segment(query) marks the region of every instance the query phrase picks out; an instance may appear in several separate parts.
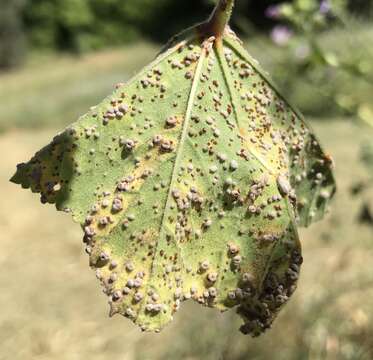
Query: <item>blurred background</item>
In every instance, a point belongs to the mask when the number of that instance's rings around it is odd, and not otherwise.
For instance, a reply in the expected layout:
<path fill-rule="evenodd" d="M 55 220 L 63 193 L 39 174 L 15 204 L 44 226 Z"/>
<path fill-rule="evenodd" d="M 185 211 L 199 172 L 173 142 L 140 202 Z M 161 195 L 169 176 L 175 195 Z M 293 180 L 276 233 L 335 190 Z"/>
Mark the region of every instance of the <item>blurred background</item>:
<path fill-rule="evenodd" d="M 286 95 L 303 111 L 336 162 L 336 173 L 339 190 L 330 212 L 325 220 L 301 231 L 305 262 L 298 290 L 268 333 L 258 339 L 247 338 L 238 332 L 240 321 L 233 312 L 222 314 L 186 302 L 172 324 L 159 335 L 143 334 L 128 321 L 118 317 L 109 320 L 106 301 L 84 254 L 79 225 L 73 225 L 69 216 L 55 212 L 51 206 L 40 206 L 38 197 L 7 182 L 17 163 L 29 158 L 55 134 L 109 94 L 114 84 L 128 79 L 153 58 L 164 41 L 183 28 L 204 20 L 212 9 L 214 0 L 0 0 L 0 208 L 0 360 L 88 359 L 92 360 L 199 359 L 257 360 L 328 359 L 373 359 L 373 21 L 373 0 L 311 0 L 273 1 L 238 0 L 231 26 L 242 36 L 248 50 L 270 72 Z"/>

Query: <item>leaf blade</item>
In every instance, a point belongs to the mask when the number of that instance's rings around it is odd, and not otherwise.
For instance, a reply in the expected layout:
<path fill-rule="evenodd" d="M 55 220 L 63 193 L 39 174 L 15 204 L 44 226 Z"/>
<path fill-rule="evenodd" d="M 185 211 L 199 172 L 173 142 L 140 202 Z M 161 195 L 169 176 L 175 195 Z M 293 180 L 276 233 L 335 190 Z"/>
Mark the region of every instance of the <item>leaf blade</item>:
<path fill-rule="evenodd" d="M 279 310 L 295 290 L 302 260 L 296 224 L 307 224 L 321 215 L 335 190 L 329 163 L 321 161 L 325 156 L 312 131 L 256 67 L 243 48 L 233 51 L 239 44 L 230 31 L 222 40 L 201 36 L 200 27 L 188 32 L 187 37 L 160 55 L 154 62 L 89 113 L 58 136 L 28 163 L 19 167 L 13 181 L 41 193 L 43 202 L 56 203 L 58 209 L 68 209 L 83 228 L 91 265 L 109 297 L 112 315 L 119 313 L 130 318 L 144 330 L 159 331 L 169 322 L 183 300 L 193 299 L 204 305 L 224 310 L 235 307 L 245 323 L 241 330 L 256 336 L 270 327 Z M 327 189 L 329 197 L 319 204 L 320 191 Z M 306 197 L 307 206 L 299 207 L 297 197 Z M 295 177 L 306 172 L 300 184 Z M 323 179 L 318 179 L 315 169 L 322 173 Z M 318 212 L 312 217 L 308 216 L 314 208 Z"/>

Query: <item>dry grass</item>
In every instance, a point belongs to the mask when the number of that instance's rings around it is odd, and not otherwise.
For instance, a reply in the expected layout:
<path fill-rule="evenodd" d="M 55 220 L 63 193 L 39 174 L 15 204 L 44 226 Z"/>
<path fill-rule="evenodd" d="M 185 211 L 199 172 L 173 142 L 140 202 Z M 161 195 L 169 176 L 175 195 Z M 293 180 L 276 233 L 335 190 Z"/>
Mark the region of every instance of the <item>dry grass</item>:
<path fill-rule="evenodd" d="M 373 260 L 371 228 L 357 225 L 356 218 L 359 202 L 351 197 L 348 190 L 354 180 L 366 176 L 358 161 L 358 144 L 368 135 L 347 121 L 315 123 L 318 132 L 336 159 L 339 190 L 332 212 L 325 221 L 302 232 L 305 260 L 299 289 L 271 331 L 259 339 L 253 340 L 238 334 L 239 321 L 233 313 L 219 314 L 192 304 L 186 304 L 169 327 L 161 335 L 143 334 L 128 321 L 119 317 L 108 319 L 106 297 L 100 295 L 99 285 L 87 264 L 87 258 L 83 251 L 79 226 L 71 224 L 69 216 L 55 212 L 51 206 L 41 206 L 36 195 L 23 191 L 8 182 L 16 163 L 27 158 L 52 137 L 54 131 L 17 131 L 9 132 L 0 137 L 0 152 L 3 156 L 0 168 L 0 231 L 1 241 L 0 264 L 0 309 L 0 359 L 24 360 L 45 359 L 61 360 L 88 359 L 92 360 L 115 359 L 274 359 L 373 359 L 372 294 L 373 275 L 370 264 Z"/>

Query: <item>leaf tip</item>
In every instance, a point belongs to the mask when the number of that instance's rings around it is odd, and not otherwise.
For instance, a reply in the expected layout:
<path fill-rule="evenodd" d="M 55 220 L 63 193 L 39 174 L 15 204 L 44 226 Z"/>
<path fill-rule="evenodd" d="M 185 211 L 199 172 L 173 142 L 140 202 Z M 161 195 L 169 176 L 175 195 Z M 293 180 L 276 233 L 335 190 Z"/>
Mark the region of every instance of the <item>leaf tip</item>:
<path fill-rule="evenodd" d="M 21 163 L 17 165 L 17 170 L 9 180 L 11 182 L 15 184 L 20 185 L 24 188 L 28 188 L 29 186 L 29 181 L 28 181 L 26 173 L 27 169 L 27 164 L 25 163 Z"/>

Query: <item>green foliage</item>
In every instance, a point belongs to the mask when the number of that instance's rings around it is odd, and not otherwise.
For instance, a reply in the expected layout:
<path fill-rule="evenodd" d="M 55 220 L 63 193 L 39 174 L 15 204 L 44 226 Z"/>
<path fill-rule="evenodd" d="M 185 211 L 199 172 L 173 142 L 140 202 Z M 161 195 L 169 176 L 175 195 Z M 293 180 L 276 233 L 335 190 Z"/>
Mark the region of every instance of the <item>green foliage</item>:
<path fill-rule="evenodd" d="M 26 25 L 32 46 L 39 48 L 53 48 L 58 50 L 65 49 L 79 52 L 94 49 L 121 44 L 137 39 L 141 35 L 147 35 L 154 39 L 158 39 L 169 35 L 165 29 L 164 23 L 169 22 L 168 29 L 180 26 L 179 22 L 183 23 L 182 16 L 187 19 L 195 13 L 194 5 L 181 5 L 169 0 L 152 1 L 148 0 L 128 0 L 124 1 L 110 0 L 39 0 L 29 2 L 24 13 Z M 173 13 L 176 17 L 169 17 Z M 176 5 L 180 8 L 178 13 Z"/>
<path fill-rule="evenodd" d="M 40 0 L 36 2 L 29 2 L 28 6 L 25 11 L 25 17 L 26 25 L 29 30 L 29 40 L 33 47 L 42 48 L 53 48 L 59 50 L 64 49 L 78 51 L 78 52 L 125 42 L 127 40 L 131 39 L 133 31 L 127 26 L 125 20 L 120 28 L 118 21 L 118 9 L 114 7 L 109 8 L 106 4 L 106 12 L 102 6 L 98 6 L 94 1 L 84 0 L 75 1 L 69 0 L 65 1 L 46 1 Z"/>
<path fill-rule="evenodd" d="M 278 19 L 288 25 L 292 35 L 284 47 L 288 51 L 283 54 L 282 66 L 277 70 L 291 92 L 298 94 L 294 97 L 299 101 L 304 92 L 302 107 L 308 113 L 320 116 L 324 110 L 325 115 L 338 114 L 354 115 L 367 122 L 373 123 L 372 115 L 373 111 L 368 94 L 372 91 L 373 79 L 373 70 L 372 33 L 370 29 L 354 19 L 350 14 L 350 9 L 348 1 L 342 0 L 334 0 L 324 1 L 324 7 L 316 0 L 299 0 L 285 3 L 278 8 Z M 289 67 L 294 74 L 300 75 L 302 81 L 297 83 L 296 79 L 292 78 Z M 307 87 L 303 88 L 304 79 L 307 79 Z M 352 28 L 355 35 L 351 36 Z M 314 100 L 309 101 L 310 97 Z"/>
<path fill-rule="evenodd" d="M 327 24 L 327 19 L 329 11 L 328 8 L 333 9 L 334 13 L 345 12 L 349 1 L 345 0 L 332 0 L 324 1 L 328 9 L 323 10 L 320 6 L 321 1 L 315 0 L 295 0 L 290 2 L 284 2 L 280 7 L 280 17 L 287 20 L 300 29 L 306 32 L 312 32 L 316 29 L 325 27 Z"/>
<path fill-rule="evenodd" d="M 211 21 L 189 31 L 173 41 L 157 59 L 126 84 L 119 84 L 113 94 L 57 136 L 28 162 L 20 165 L 12 181 L 41 194 L 41 202 L 56 204 L 57 209 L 69 212 L 84 230 L 84 240 L 91 264 L 109 297 L 112 314 L 119 313 L 131 319 L 144 330 L 159 331 L 168 323 L 183 301 L 192 299 L 203 305 L 225 310 L 235 307 L 245 323 L 240 329 L 255 336 L 269 328 L 281 307 L 295 291 L 302 260 L 297 225 L 308 225 L 322 217 L 335 190 L 331 158 L 323 152 L 315 136 L 305 123 L 301 115 L 287 103 L 255 61 L 244 49 L 235 34 L 227 28 L 223 35 L 222 8 L 218 7 Z"/>
<path fill-rule="evenodd" d="M 0 69 L 12 67 L 18 65 L 22 62 L 25 44 L 24 41 L 24 37 L 20 15 L 24 4 L 24 0 L 4 0 L 1 2 L 0 19 Z"/>
<path fill-rule="evenodd" d="M 12 38 L 7 37 L 7 41 L 13 46 L 23 49 L 23 36 L 28 40 L 30 49 L 38 49 L 67 50 L 71 52 L 81 52 L 124 44 L 144 36 L 157 41 L 162 41 L 192 22 L 201 21 L 200 14 L 211 7 L 215 0 L 202 0 L 186 1 L 162 0 L 155 1 L 147 0 L 20 0 L 11 1 L 4 0 L 5 4 L 2 13 L 6 21 L 2 22 L 4 26 L 15 28 L 18 35 Z M 265 18 L 265 9 L 272 4 L 280 3 L 280 0 L 267 0 L 258 2 L 253 0 L 240 0 L 233 23 L 239 30 L 251 34 L 254 29 L 267 29 L 274 21 Z M 314 11 L 319 1 L 304 0 L 291 2 L 295 5 L 284 5 L 284 13 L 292 16 L 301 25 L 322 20 Z M 356 1 L 350 3 L 351 7 L 356 8 L 357 13 L 367 14 L 370 1 L 358 6 Z M 7 14 L 7 3 L 16 9 L 16 16 Z M 15 58 L 8 52 L 3 52 L 7 62 L 11 61 Z M 26 7 L 20 13 L 17 3 L 26 3 Z M 342 4 L 344 0 L 333 0 L 333 4 Z"/>

